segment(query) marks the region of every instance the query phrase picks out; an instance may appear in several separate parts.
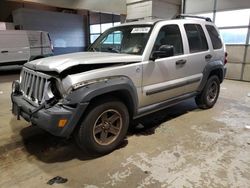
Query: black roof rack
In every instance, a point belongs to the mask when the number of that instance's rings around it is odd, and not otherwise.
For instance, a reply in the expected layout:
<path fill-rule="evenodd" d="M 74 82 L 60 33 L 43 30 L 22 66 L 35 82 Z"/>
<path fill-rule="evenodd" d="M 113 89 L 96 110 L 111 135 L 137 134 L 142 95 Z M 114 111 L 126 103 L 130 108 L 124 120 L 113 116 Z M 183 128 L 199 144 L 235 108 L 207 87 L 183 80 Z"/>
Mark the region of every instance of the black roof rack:
<path fill-rule="evenodd" d="M 184 14 L 179 14 L 181 15 L 177 15 L 176 18 L 178 19 L 187 17 L 192 18 L 204 19 L 205 21 L 212 22 L 212 20 L 208 17 L 197 16 Z"/>

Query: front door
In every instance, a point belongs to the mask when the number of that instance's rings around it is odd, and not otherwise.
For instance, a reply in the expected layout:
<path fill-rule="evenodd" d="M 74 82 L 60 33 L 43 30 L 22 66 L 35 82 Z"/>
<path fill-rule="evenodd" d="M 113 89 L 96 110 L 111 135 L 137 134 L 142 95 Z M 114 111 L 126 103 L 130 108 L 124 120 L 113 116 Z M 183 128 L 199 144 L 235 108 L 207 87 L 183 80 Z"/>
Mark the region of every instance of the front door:
<path fill-rule="evenodd" d="M 183 41 L 184 39 L 181 33 L 179 26 L 176 24 L 173 24 L 162 26 L 159 32 L 154 45 L 152 52 L 158 50 L 163 45 L 173 46 L 174 52 L 173 56 L 169 57 L 159 58 L 154 61 L 150 60 L 148 63 L 143 65 L 143 98 L 141 106 L 145 106 L 168 100 L 175 97 L 180 96 L 186 93 L 186 85 L 191 82 L 194 82 L 201 79 L 200 76 L 188 76 L 190 69 L 187 59 L 187 54 L 184 54 Z"/>

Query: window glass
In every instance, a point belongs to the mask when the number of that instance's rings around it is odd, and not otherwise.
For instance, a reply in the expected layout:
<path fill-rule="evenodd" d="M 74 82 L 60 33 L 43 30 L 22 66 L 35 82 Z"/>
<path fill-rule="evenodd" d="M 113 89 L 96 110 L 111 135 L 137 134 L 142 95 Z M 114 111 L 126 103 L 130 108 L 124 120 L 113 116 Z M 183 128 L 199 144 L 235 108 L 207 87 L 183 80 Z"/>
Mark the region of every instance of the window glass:
<path fill-rule="evenodd" d="M 249 23 L 250 9 L 244 9 L 242 10 L 238 10 L 228 11 L 218 12 L 216 13 L 215 24 L 219 27 L 236 26 L 247 26 Z"/>
<path fill-rule="evenodd" d="M 223 39 L 224 43 L 229 44 L 244 44 L 246 43 L 247 29 L 248 28 L 243 28 L 239 29 L 220 29 L 220 33 Z"/>
<path fill-rule="evenodd" d="M 105 44 L 121 44 L 121 39 L 122 35 L 121 37 L 122 33 L 120 31 L 116 31 L 110 34 L 104 39 L 102 43 Z"/>
<path fill-rule="evenodd" d="M 97 37 L 98 36 L 103 33 L 108 29 L 113 26 L 116 26 L 121 24 L 120 19 L 120 15 L 109 14 L 105 13 L 95 12 L 90 12 L 89 16 L 90 18 L 90 26 L 89 24 L 90 29 L 90 33 L 89 38 L 90 36 L 90 42 L 93 43 Z M 111 37 L 109 41 L 110 43 L 111 41 Z M 112 43 L 114 42 L 116 41 L 112 41 Z M 118 36 L 117 34 L 116 39 Z M 114 35 L 113 37 L 115 37 Z"/>
<path fill-rule="evenodd" d="M 170 45 L 174 47 L 174 55 L 184 54 L 183 53 L 183 45 L 180 31 L 178 25 L 169 25 L 162 27 L 157 37 L 156 41 L 154 45 L 153 51 L 157 51 L 163 45 Z"/>
<path fill-rule="evenodd" d="M 121 32 L 115 32 L 114 35 L 114 44 L 121 44 L 122 34 Z"/>
<path fill-rule="evenodd" d="M 101 32 L 101 29 L 99 24 L 94 24 L 96 25 L 90 25 L 90 33 L 92 34 L 97 33 L 97 34 Z"/>
<path fill-rule="evenodd" d="M 98 24 L 90 25 L 90 42 L 93 43 L 98 36 L 105 31 L 110 28 L 114 26 L 120 25 L 122 23 L 118 22 L 114 22 L 116 23 L 112 23 Z M 117 42 L 118 38 L 116 41 L 110 41 L 111 43 L 116 42 Z M 117 34 L 116 38 L 119 37 Z"/>
<path fill-rule="evenodd" d="M 91 34 L 90 37 L 90 42 L 93 43 L 99 36 L 99 34 Z"/>
<path fill-rule="evenodd" d="M 190 53 L 201 52 L 199 51 L 204 51 L 208 50 L 208 46 L 205 35 L 201 26 L 197 24 L 186 24 L 184 25 L 187 35 L 189 44 L 190 52 Z"/>
<path fill-rule="evenodd" d="M 218 49 L 222 48 L 222 43 L 219 35 L 217 31 L 214 27 L 215 26 L 210 25 L 206 25 L 206 28 L 209 34 L 210 38 L 212 42 L 213 47 L 214 49 Z"/>
<path fill-rule="evenodd" d="M 114 28 L 111 28 L 106 31 L 89 47 L 89 51 L 97 51 L 115 53 L 122 53 L 139 55 L 142 54 L 147 43 L 151 30 L 152 26 L 150 25 L 137 25 L 133 26 L 122 26 Z"/>
<path fill-rule="evenodd" d="M 104 23 L 106 24 L 101 24 L 101 31 L 102 33 L 106 30 L 113 26 L 113 23 Z"/>
<path fill-rule="evenodd" d="M 102 43 L 105 44 L 114 44 L 114 37 L 113 33 L 111 34 L 110 34 L 106 37 Z"/>

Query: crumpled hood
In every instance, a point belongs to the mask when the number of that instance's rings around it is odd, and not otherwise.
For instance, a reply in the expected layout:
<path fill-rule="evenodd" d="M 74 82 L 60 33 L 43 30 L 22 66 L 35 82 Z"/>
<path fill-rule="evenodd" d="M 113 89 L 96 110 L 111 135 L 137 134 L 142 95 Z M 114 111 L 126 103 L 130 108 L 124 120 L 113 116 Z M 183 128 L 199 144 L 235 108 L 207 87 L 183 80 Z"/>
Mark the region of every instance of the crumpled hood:
<path fill-rule="evenodd" d="M 93 64 L 107 64 L 112 63 L 110 64 L 119 63 L 126 63 L 137 62 L 142 61 L 142 56 L 138 55 L 122 54 L 115 53 L 93 52 L 80 52 L 78 53 L 74 53 L 56 56 L 49 57 L 31 61 L 25 64 L 25 66 L 31 69 L 41 71 L 55 71 L 59 73 L 71 67 L 79 65 L 84 65 L 84 64 L 88 65 Z"/>

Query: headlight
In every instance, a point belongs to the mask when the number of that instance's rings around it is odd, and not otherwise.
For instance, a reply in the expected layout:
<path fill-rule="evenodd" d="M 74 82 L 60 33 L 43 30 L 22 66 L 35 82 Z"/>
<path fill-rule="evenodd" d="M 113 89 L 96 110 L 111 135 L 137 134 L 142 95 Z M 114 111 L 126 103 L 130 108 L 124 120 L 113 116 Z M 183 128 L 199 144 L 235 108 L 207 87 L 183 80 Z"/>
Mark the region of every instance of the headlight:
<path fill-rule="evenodd" d="M 58 81 L 56 79 L 52 79 L 52 80 L 48 82 L 47 86 L 44 87 L 46 88 L 45 95 L 45 100 L 48 100 L 54 98 L 58 99 L 58 100 L 62 98 L 62 95 L 60 91 L 59 86 L 57 83 Z"/>
<path fill-rule="evenodd" d="M 44 97 L 45 101 L 47 101 L 53 98 L 54 98 L 54 94 L 52 92 L 51 86 L 51 82 L 47 82 L 46 86 L 45 84 L 45 89 L 44 94 L 45 92 Z"/>
<path fill-rule="evenodd" d="M 60 92 L 60 88 L 59 84 L 57 80 L 53 80 L 50 84 L 50 87 L 51 91 L 56 98 L 57 99 L 61 99 L 62 97 L 62 93 Z"/>

